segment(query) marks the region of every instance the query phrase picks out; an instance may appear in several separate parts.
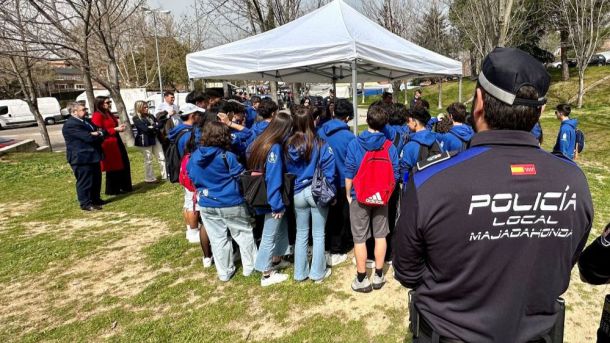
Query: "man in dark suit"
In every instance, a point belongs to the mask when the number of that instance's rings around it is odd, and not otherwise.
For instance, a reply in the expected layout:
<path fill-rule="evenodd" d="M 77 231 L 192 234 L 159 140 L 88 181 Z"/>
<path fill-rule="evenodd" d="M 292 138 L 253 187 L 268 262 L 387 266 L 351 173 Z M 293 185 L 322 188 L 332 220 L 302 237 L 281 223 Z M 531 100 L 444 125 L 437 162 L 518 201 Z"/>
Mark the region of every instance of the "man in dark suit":
<path fill-rule="evenodd" d="M 76 178 L 76 190 L 81 209 L 87 211 L 101 210 L 103 202 L 100 197 L 101 183 L 101 173 L 100 162 L 102 158 L 102 153 L 101 144 L 104 139 L 105 135 L 104 131 L 98 128 L 86 119 L 87 109 L 80 103 L 75 102 L 69 105 L 68 109 L 71 115 L 64 124 L 62 131 L 66 145 L 67 161 L 71 166 Z"/>

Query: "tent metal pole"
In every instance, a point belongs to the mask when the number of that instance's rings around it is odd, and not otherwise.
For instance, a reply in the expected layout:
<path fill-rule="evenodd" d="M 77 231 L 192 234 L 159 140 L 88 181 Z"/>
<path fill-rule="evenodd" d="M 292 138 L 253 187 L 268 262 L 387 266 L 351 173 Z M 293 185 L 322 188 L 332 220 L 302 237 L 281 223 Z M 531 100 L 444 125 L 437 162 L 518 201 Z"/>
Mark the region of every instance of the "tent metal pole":
<path fill-rule="evenodd" d="M 459 79 L 459 89 L 458 98 L 458 102 L 462 102 L 462 76 L 460 76 Z"/>
<path fill-rule="evenodd" d="M 354 134 L 357 135 L 358 133 L 358 116 L 357 93 L 357 66 L 355 58 L 352 62 L 352 97 L 354 117 L 353 122 L 354 126 L 353 127 Z"/>
<path fill-rule="evenodd" d="M 336 67 L 334 66 L 332 66 L 332 72 L 333 76 L 332 77 L 332 85 L 333 95 L 334 93 L 336 98 L 336 79 L 337 81 L 336 73 Z"/>

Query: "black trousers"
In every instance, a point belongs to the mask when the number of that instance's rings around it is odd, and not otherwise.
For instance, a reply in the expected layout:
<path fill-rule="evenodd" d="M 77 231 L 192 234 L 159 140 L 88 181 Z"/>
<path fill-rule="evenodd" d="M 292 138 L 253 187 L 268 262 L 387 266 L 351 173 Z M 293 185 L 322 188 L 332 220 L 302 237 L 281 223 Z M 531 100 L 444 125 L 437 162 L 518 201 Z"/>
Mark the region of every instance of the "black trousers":
<path fill-rule="evenodd" d="M 346 253 L 353 248 L 353 240 L 351 232 L 351 228 L 349 212 L 349 204 L 347 201 L 345 187 L 338 189 L 336 202 L 334 205 L 330 206 L 326 224 L 326 235 L 325 240 L 326 250 L 333 254 L 342 254 Z"/>
<path fill-rule="evenodd" d="M 108 195 L 117 195 L 123 192 L 130 192 L 133 190 L 131 177 L 130 170 L 130 164 L 127 152 L 125 147 L 120 137 L 116 137 L 118 138 L 118 143 L 124 168 L 118 171 L 106 171 L 106 184 L 105 193 Z"/>
<path fill-rule="evenodd" d="M 81 208 L 92 205 L 101 203 L 100 193 L 101 189 L 102 174 L 101 171 L 100 163 L 85 164 L 71 165 L 74 174 L 76 178 L 76 187 L 77 197 Z"/>

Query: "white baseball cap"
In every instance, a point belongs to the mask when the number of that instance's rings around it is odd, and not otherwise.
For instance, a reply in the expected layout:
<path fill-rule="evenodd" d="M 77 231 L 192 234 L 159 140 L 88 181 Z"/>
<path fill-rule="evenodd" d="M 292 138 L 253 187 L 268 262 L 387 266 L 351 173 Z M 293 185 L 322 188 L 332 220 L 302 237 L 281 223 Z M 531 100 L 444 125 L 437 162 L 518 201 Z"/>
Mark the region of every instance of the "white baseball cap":
<path fill-rule="evenodd" d="M 206 110 L 193 104 L 187 103 L 186 103 L 180 106 L 180 115 L 183 116 L 187 116 L 195 112 L 199 112 L 203 113 L 207 111 Z"/>

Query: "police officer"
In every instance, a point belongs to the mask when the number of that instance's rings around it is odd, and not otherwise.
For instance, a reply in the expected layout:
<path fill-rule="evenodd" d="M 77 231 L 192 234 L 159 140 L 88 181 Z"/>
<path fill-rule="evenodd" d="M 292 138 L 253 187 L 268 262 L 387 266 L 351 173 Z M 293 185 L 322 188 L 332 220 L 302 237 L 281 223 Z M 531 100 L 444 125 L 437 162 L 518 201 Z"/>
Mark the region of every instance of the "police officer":
<path fill-rule="evenodd" d="M 485 58 L 478 79 L 473 106 L 474 121 L 477 134 L 472 138 L 470 149 L 453 156 L 449 153 L 434 156 L 416 166 L 402 194 L 399 217 L 394 237 L 394 260 L 395 276 L 403 286 L 413 289 L 411 313 L 415 342 L 537 342 L 551 334 L 557 319 L 562 313 L 558 297 L 567 290 L 570 279 L 570 272 L 586 242 L 593 218 L 592 202 L 586 179 L 579 167 L 570 161 L 543 151 L 530 131 L 538 120 L 545 104 L 550 77 L 540 62 L 518 49 L 496 48 Z"/>

